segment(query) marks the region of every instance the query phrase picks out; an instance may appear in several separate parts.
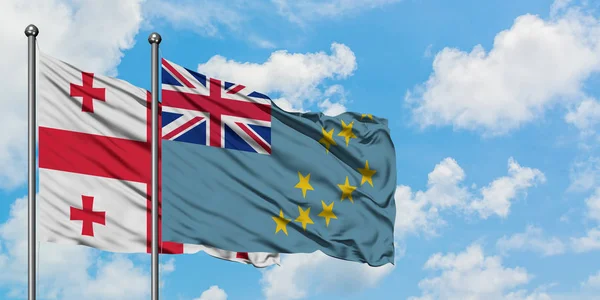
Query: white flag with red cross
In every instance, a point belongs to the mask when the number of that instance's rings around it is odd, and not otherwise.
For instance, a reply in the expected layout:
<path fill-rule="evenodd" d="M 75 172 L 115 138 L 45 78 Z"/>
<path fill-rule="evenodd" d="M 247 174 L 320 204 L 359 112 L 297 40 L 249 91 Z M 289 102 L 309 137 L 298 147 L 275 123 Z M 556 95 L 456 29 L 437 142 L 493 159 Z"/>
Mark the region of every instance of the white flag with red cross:
<path fill-rule="evenodd" d="M 131 253 L 151 253 L 151 100 L 150 93 L 125 81 L 82 71 L 75 67 L 40 53 L 39 65 L 38 116 L 39 154 L 39 236 L 41 241 L 68 244 L 83 245 L 112 252 Z M 201 251 L 222 259 L 252 264 L 260 268 L 279 263 L 279 255 L 272 253 L 239 253 L 202 246 L 160 241 L 159 253 L 172 254 L 195 253 Z M 159 207 L 160 203 L 160 156 L 159 152 Z M 159 221 L 159 241 L 161 228 Z"/>

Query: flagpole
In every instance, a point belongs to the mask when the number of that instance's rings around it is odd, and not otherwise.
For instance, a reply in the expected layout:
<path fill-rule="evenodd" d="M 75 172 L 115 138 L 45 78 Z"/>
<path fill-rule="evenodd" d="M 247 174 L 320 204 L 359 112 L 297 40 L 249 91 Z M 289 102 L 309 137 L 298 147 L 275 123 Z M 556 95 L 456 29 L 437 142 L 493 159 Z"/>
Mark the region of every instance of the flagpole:
<path fill-rule="evenodd" d="M 32 24 L 27 26 L 24 32 L 28 39 L 28 134 L 28 232 L 28 300 L 36 300 L 36 204 L 36 38 L 39 32 L 38 28 Z"/>
<path fill-rule="evenodd" d="M 158 33 L 151 33 L 148 40 L 151 45 L 151 84 L 152 102 L 151 106 L 152 116 L 151 120 L 152 128 L 152 141 L 151 145 L 152 167 L 152 183 L 151 197 L 152 201 L 152 229 L 151 262 L 152 267 L 151 292 L 151 300 L 159 300 L 159 273 L 158 232 L 158 145 L 158 85 L 159 45 L 162 39 Z"/>

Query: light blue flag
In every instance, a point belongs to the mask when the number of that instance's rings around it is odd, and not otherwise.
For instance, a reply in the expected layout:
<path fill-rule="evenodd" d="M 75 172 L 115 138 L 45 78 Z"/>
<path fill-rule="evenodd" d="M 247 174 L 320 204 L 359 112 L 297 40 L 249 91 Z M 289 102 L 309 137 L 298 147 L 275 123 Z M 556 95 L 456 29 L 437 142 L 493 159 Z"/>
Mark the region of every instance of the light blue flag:
<path fill-rule="evenodd" d="M 294 113 L 283 111 L 266 96 L 240 85 L 210 78 L 163 59 L 162 139 L 162 229 L 163 239 L 175 242 L 205 245 L 237 252 L 308 253 L 319 250 L 332 257 L 379 266 L 394 261 L 394 238 L 396 170 L 395 152 L 386 120 L 367 114 L 346 113 L 333 117 L 317 113 Z"/>

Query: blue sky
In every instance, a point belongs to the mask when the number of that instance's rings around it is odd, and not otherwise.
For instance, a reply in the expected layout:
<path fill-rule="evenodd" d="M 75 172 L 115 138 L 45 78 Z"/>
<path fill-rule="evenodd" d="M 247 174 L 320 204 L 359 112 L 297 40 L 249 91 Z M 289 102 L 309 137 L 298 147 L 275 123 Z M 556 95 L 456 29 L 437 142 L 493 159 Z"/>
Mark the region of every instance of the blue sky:
<path fill-rule="evenodd" d="M 0 137 L 0 271 L 0 299 L 23 298 L 26 285 L 25 255 L 26 247 L 25 202 L 16 200 L 25 196 L 26 84 L 25 26 L 31 22 L 40 26 L 39 50 L 88 70 L 115 76 L 149 89 L 149 32 L 156 31 L 162 35 L 161 56 L 182 65 L 218 77 L 251 86 L 272 96 L 283 108 L 338 113 L 346 110 L 372 114 L 389 119 L 397 158 L 396 266 L 374 268 L 312 254 L 282 256 L 282 265 L 261 270 L 245 265 L 222 261 L 203 254 L 163 258 L 162 299 L 593 299 L 600 296 L 600 176 L 599 126 L 600 11 L 593 1 L 538 0 L 524 1 L 360 0 L 256 1 L 234 0 L 225 5 L 219 1 L 109 0 L 100 3 L 59 0 L 27 2 L 9 0 L 0 5 L 3 69 L 15 71 L 0 75 L 4 95 L 0 100 L 7 114 L 0 122 L 6 129 Z M 148 255 L 117 256 L 82 247 L 63 247 L 41 244 L 40 279 L 43 299 L 147 299 L 150 267 Z"/>

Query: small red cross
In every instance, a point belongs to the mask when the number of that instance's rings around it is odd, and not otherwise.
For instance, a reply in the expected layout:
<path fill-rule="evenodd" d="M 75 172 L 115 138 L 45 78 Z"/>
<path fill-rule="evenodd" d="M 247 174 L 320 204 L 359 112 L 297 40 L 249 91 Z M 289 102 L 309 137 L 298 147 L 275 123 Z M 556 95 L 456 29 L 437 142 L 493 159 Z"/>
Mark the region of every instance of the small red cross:
<path fill-rule="evenodd" d="M 82 235 L 90 236 L 94 236 L 93 227 L 93 223 L 97 223 L 105 226 L 105 212 L 99 212 L 93 211 L 93 205 L 94 197 L 82 195 L 83 209 L 73 208 L 75 207 L 70 207 L 70 220 L 75 221 L 83 221 L 82 231 Z"/>
<path fill-rule="evenodd" d="M 82 81 L 83 85 L 70 84 L 70 97 L 83 97 L 82 106 L 82 112 L 94 112 L 93 100 L 107 101 L 105 99 L 105 88 L 94 88 L 93 85 L 94 74 L 92 73 L 82 72 Z"/>

